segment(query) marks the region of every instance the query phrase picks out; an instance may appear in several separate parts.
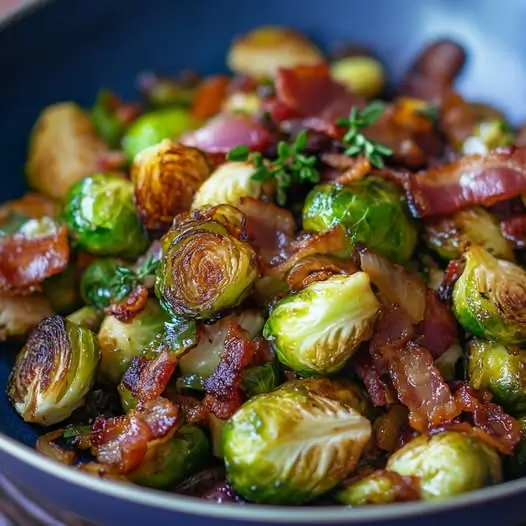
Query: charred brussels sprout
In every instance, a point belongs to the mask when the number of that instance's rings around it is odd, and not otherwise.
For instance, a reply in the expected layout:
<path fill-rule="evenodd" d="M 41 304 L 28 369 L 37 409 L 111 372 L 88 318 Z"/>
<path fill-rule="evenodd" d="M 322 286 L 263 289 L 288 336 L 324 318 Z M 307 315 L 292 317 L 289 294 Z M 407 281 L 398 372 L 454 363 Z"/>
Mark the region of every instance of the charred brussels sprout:
<path fill-rule="evenodd" d="M 372 176 L 343 186 L 335 184 L 324 184 L 316 186 L 307 196 L 303 210 L 303 226 L 306 231 L 321 232 L 341 224 L 346 230 L 350 244 L 360 242 L 392 261 L 403 263 L 410 259 L 417 242 L 417 231 L 408 214 L 400 192 L 396 184 Z"/>
<path fill-rule="evenodd" d="M 256 255 L 250 245 L 229 234 L 224 224 L 216 221 L 197 221 L 193 224 L 172 228 L 163 239 L 163 256 L 157 271 L 155 291 L 163 307 L 171 315 L 199 319 L 210 319 L 223 310 L 236 306 L 246 297 L 258 275 Z"/>
<path fill-rule="evenodd" d="M 456 259 L 460 258 L 466 247 L 472 244 L 480 246 L 496 257 L 510 260 L 514 259 L 513 247 L 509 241 L 505 239 L 501 232 L 500 225 L 494 217 L 482 207 L 474 207 L 458 212 L 450 217 L 437 220 L 428 224 L 425 231 L 425 239 L 429 247 L 442 257 L 446 259 Z"/>
<path fill-rule="evenodd" d="M 129 127 L 124 136 L 122 142 L 123 148 L 131 162 L 138 153 L 147 148 L 157 144 L 166 139 L 176 140 L 179 136 L 185 132 L 196 128 L 199 124 L 186 109 L 180 108 L 163 108 L 146 113 L 142 115 Z"/>
<path fill-rule="evenodd" d="M 182 482 L 187 478 L 206 466 L 210 459 L 209 442 L 204 432 L 196 426 L 188 425 L 181 427 L 170 439 L 159 439 L 150 443 L 145 457 L 140 466 L 135 470 L 128 474 L 128 478 L 134 483 L 144 486 L 161 489 L 169 489 Z"/>
<path fill-rule="evenodd" d="M 196 148 L 175 143 L 170 140 L 166 139 L 161 142 L 142 151 L 135 157 L 131 170 L 131 176 L 135 189 L 136 206 L 143 225 L 150 230 L 161 230 L 166 231 L 171 225 L 174 217 L 180 213 L 189 211 L 191 206 L 194 194 L 202 184 L 210 176 L 211 169 L 205 154 Z"/>
<path fill-rule="evenodd" d="M 526 271 L 513 263 L 495 258 L 481 247 L 473 246 L 465 252 L 465 268 L 453 289 L 453 311 L 457 319 L 465 329 L 474 335 L 489 340 L 494 340 L 504 345 L 520 345 L 526 343 Z"/>
<path fill-rule="evenodd" d="M 361 402 L 348 384 L 334 380 L 324 379 L 308 379 L 288 382 L 270 393 L 259 395 L 246 402 L 227 423 L 223 431 L 223 450 L 228 479 L 236 491 L 249 501 L 273 504 L 300 504 L 312 500 L 336 486 L 354 470 L 364 448 L 371 436 L 371 423 L 359 413 Z"/>
<path fill-rule="evenodd" d="M 106 152 L 107 148 L 103 141 L 99 138 L 88 116 L 75 103 L 65 102 L 47 107 L 41 114 L 32 131 L 26 168 L 29 185 L 33 188 L 56 199 L 63 199 L 72 184 L 89 175 L 97 170 L 97 157 Z"/>
<path fill-rule="evenodd" d="M 134 259 L 146 250 L 148 241 L 138 219 L 133 199 L 133 186 L 130 181 L 115 175 L 99 173 L 82 180 L 72 186 L 66 196 L 63 216 L 72 236 L 75 246 L 92 254 L 103 256 L 120 256 L 126 259 Z"/>
<path fill-rule="evenodd" d="M 510 349 L 497 343 L 475 339 L 468 345 L 468 376 L 470 384 L 477 389 L 488 389 L 493 395 L 496 402 L 512 414 L 526 411 L 526 350 Z"/>
<path fill-rule="evenodd" d="M 412 440 L 390 457 L 386 468 L 403 476 L 415 476 L 420 478 L 421 498 L 425 500 L 443 499 L 498 483 L 502 480 L 502 471 L 501 460 L 497 452 L 488 446 L 477 437 L 452 431 L 448 431 L 432 436 L 422 435 Z"/>
<path fill-rule="evenodd" d="M 297 293 L 280 300 L 275 306 L 264 327 L 263 335 L 274 343 L 280 362 L 302 375 L 330 374 L 339 370 L 361 343 L 371 336 L 378 309 L 380 305 L 371 289 L 369 278 L 364 272 L 358 272 L 350 276 L 334 276 L 324 281 L 312 283 Z"/>
<path fill-rule="evenodd" d="M 228 162 L 218 167 L 206 181 L 200 187 L 194 197 L 192 208 L 199 208 L 205 206 L 212 206 L 222 204 L 229 204 L 233 206 L 237 206 L 241 197 L 250 197 L 259 198 L 265 195 L 270 195 L 271 188 L 265 183 L 257 181 L 252 178 L 255 168 L 250 162 Z"/>
<path fill-rule="evenodd" d="M 140 355 L 147 345 L 163 332 L 164 324 L 169 321 L 169 317 L 160 307 L 156 299 L 150 298 L 143 310 L 130 321 L 125 323 L 120 321 L 112 315 L 105 316 L 98 334 L 98 338 L 102 356 L 100 371 L 101 376 L 105 379 L 116 384 L 120 381 L 123 375 L 134 358 Z"/>
<path fill-rule="evenodd" d="M 80 288 L 82 298 L 85 303 L 102 310 L 110 305 L 112 298 L 116 298 L 116 291 L 113 285 L 118 268 L 121 266 L 114 258 L 100 258 L 91 263 L 84 272 L 81 279 Z M 124 290 L 120 291 L 123 297 L 131 292 L 131 287 L 126 287 Z"/>
<path fill-rule="evenodd" d="M 521 425 L 521 441 L 515 448 L 513 456 L 506 459 L 506 465 L 507 470 L 512 477 L 518 478 L 526 476 L 526 414 L 525 414 L 518 418 Z"/>
<path fill-rule="evenodd" d="M 45 425 L 51 425 L 65 420 L 82 404 L 95 379 L 100 353 L 95 334 L 89 330 L 59 316 L 55 315 L 42 320 L 31 334 L 25 346 L 18 355 L 8 383 L 8 395 L 15 408 L 25 421 Z"/>
<path fill-rule="evenodd" d="M 206 378 L 212 374 L 218 365 L 222 354 L 224 350 L 224 343 L 229 329 L 232 322 L 236 322 L 243 329 L 249 333 L 249 337 L 254 338 L 260 334 L 265 321 L 261 313 L 255 310 L 248 309 L 238 314 L 232 314 L 223 318 L 212 324 L 201 324 L 199 327 L 199 343 L 183 356 L 181 358 L 179 364 L 181 372 L 184 376 L 188 376 L 197 375 L 202 378 Z"/>

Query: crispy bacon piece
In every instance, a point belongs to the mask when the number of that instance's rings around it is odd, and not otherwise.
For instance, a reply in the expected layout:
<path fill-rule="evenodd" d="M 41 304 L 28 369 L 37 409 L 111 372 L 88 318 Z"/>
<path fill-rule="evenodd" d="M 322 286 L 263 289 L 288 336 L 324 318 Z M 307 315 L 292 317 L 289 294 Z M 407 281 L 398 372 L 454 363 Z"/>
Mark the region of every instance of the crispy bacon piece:
<path fill-rule="evenodd" d="M 253 246 L 263 264 L 268 266 L 274 260 L 283 255 L 294 238 L 294 234 L 296 229 L 296 225 L 292 214 L 288 211 L 271 203 L 267 203 L 251 197 L 244 197 L 239 200 L 238 208 L 245 215 L 246 219 L 245 228 L 248 242 Z"/>
<path fill-rule="evenodd" d="M 166 399 L 159 398 L 142 406 L 140 410 L 133 410 L 126 415 L 110 418 L 99 417 L 95 420 L 91 433 L 91 445 L 97 459 L 101 463 L 116 466 L 120 473 L 128 473 L 138 467 L 146 454 L 149 441 L 165 437 L 170 433 L 174 433 L 181 423 L 179 407 Z"/>
<path fill-rule="evenodd" d="M 460 260 L 451 260 L 446 268 L 445 274 L 442 282 L 440 286 L 438 291 L 438 295 L 441 301 L 446 302 L 450 302 L 452 294 L 454 285 L 461 275 L 463 271 L 464 267 L 464 263 Z"/>
<path fill-rule="evenodd" d="M 476 155 L 466 156 L 453 163 L 412 175 L 406 185 L 407 195 L 413 215 L 417 217 L 426 217 L 438 215 L 449 215 L 464 208 L 475 205 L 489 206 L 500 201 L 513 198 L 526 192 L 526 148 L 511 147 L 498 149 L 484 156 Z"/>
<path fill-rule="evenodd" d="M 128 161 L 126 155 L 123 151 L 116 150 L 112 151 L 109 150 L 101 153 L 96 156 L 96 162 L 97 170 L 105 172 L 114 172 L 122 174 L 122 172 L 126 170 L 127 163 Z"/>
<path fill-rule="evenodd" d="M 66 227 L 60 226 L 52 234 L 35 238 L 29 238 L 20 233 L 0 238 L 0 292 L 11 292 L 18 293 L 33 290 L 45 279 L 59 273 L 66 268 L 69 261 L 70 253 Z"/>
<path fill-rule="evenodd" d="M 526 247 L 526 215 L 515 216 L 501 222 L 500 226 L 504 237 L 513 243 L 514 247 L 518 249 L 522 249 Z"/>
<path fill-rule="evenodd" d="M 198 89 L 191 107 L 191 112 L 196 119 L 204 120 L 212 117 L 220 112 L 222 104 L 227 95 L 230 83 L 230 78 L 225 75 L 215 75 L 207 78 L 202 82 Z"/>
<path fill-rule="evenodd" d="M 177 403 L 183 412 L 186 424 L 198 424 L 207 426 L 209 421 L 209 413 L 208 411 L 201 401 L 194 397 L 177 394 L 169 397 L 176 403 Z"/>
<path fill-rule="evenodd" d="M 362 179 L 371 172 L 371 164 L 368 158 L 364 156 L 350 157 L 342 154 L 332 153 L 325 153 L 321 155 L 321 160 L 327 165 L 337 169 L 340 171 L 340 175 L 333 180 L 338 183 L 344 185 L 351 182 L 358 181 Z"/>
<path fill-rule="evenodd" d="M 225 348 L 217 367 L 210 377 L 205 381 L 205 390 L 206 394 L 203 403 L 206 408 L 219 419 L 226 420 L 242 405 L 243 395 L 241 388 L 241 372 L 249 365 L 253 364 L 254 358 L 261 357 L 264 352 L 260 347 L 267 347 L 269 343 L 261 339 L 250 340 L 247 332 L 234 322 L 230 327 L 225 340 Z"/>
<path fill-rule="evenodd" d="M 124 323 L 129 322 L 145 308 L 148 298 L 148 289 L 143 285 L 138 285 L 132 290 L 128 296 L 118 303 L 112 303 L 109 307 L 105 309 L 105 312 L 114 316 L 120 321 Z"/>
<path fill-rule="evenodd" d="M 430 351 L 434 359 L 438 358 L 454 344 L 458 341 L 458 329 L 456 321 L 446 304 L 441 301 L 438 295 L 435 291 L 428 289 L 426 299 L 426 306 L 423 320 L 415 326 L 415 342 Z"/>
<path fill-rule="evenodd" d="M 3 203 L 0 207 L 0 223 L 6 221 L 11 213 L 17 213 L 32 218 L 50 217 L 55 218 L 60 210 L 60 205 L 54 200 L 39 193 L 30 191 L 23 195 L 21 198 Z"/>
<path fill-rule="evenodd" d="M 483 391 L 478 391 L 470 386 L 467 382 L 461 382 L 455 393 L 455 400 L 458 407 L 463 411 L 471 414 L 471 422 L 476 433 L 504 454 L 512 454 L 515 447 L 521 439 L 521 426 L 519 422 L 508 414 L 498 405 L 491 402 L 492 396 L 489 392 Z"/>
<path fill-rule="evenodd" d="M 368 350 L 364 348 L 355 354 L 352 360 L 352 365 L 354 370 L 364 385 L 374 406 L 378 407 L 387 405 L 388 403 L 386 391 L 386 386 L 379 373 Z"/>

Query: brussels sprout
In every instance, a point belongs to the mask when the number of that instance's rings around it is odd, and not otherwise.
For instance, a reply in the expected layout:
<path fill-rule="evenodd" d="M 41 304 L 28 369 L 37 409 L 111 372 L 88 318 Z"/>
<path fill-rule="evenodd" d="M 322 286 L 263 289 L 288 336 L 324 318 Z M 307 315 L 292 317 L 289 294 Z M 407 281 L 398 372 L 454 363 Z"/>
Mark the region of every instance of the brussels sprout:
<path fill-rule="evenodd" d="M 254 338 L 260 334 L 265 321 L 261 313 L 255 310 L 243 310 L 240 314 L 232 314 L 225 317 L 212 324 L 201 324 L 198 331 L 199 337 L 198 344 L 182 357 L 179 362 L 181 373 L 185 376 L 197 375 L 205 379 L 212 374 L 218 365 L 222 354 L 224 350 L 224 344 L 226 336 L 232 322 L 238 323 L 240 327 L 248 332 L 250 338 Z"/>
<path fill-rule="evenodd" d="M 178 430 L 173 437 L 166 439 L 158 439 L 148 444 L 148 449 L 144 459 L 138 468 L 127 475 L 132 482 L 144 486 L 160 489 L 167 489 L 172 488 L 207 465 L 210 459 L 209 444 L 204 432 L 196 426 L 190 425 L 185 425 Z"/>
<path fill-rule="evenodd" d="M 122 142 L 122 146 L 130 161 L 133 161 L 136 155 L 143 150 L 160 142 L 164 139 L 170 139 L 175 140 L 182 134 L 187 131 L 192 130 L 198 127 L 200 123 L 193 118 L 190 112 L 182 108 L 163 108 L 146 113 L 142 115 L 129 127 L 124 136 Z"/>
<path fill-rule="evenodd" d="M 501 460 L 497 452 L 488 446 L 477 437 L 452 431 L 447 431 L 432 436 L 422 435 L 412 440 L 390 457 L 387 463 L 387 469 L 398 473 L 403 476 L 415 476 L 420 478 L 421 498 L 425 500 L 442 499 L 501 482 L 502 478 L 502 471 Z"/>
<path fill-rule="evenodd" d="M 288 382 L 272 392 L 256 396 L 244 404 L 227 423 L 223 431 L 223 450 L 228 479 L 236 491 L 249 501 L 273 504 L 299 504 L 312 500 L 336 486 L 353 471 L 371 435 L 371 423 L 359 413 L 360 401 L 350 384 L 328 379 L 308 379 Z"/>
<path fill-rule="evenodd" d="M 5 294 L 0 294 L 0 341 L 5 341 L 13 338 L 17 339 L 26 335 L 43 319 L 53 314 L 53 310 L 49 301 L 43 294 L 35 294 L 24 296 L 13 296 Z"/>
<path fill-rule="evenodd" d="M 171 225 L 175 216 L 179 214 L 190 210 L 194 194 L 211 173 L 211 168 L 206 155 L 196 148 L 175 143 L 167 138 L 160 143 L 145 149 L 135 156 L 131 169 L 131 177 L 134 184 L 136 205 L 142 223 L 148 230 L 159 230 L 166 231 Z"/>
<path fill-rule="evenodd" d="M 210 412 L 209 419 L 209 424 L 212 443 L 212 452 L 214 457 L 221 459 L 223 459 L 223 433 L 227 420 L 221 420 L 211 413 Z"/>
<path fill-rule="evenodd" d="M 504 346 L 497 343 L 474 339 L 468 345 L 468 378 L 471 386 L 477 389 L 487 389 L 493 394 L 495 402 L 502 406 L 505 410 L 513 414 L 526 411 L 526 350 L 508 349 Z"/>
<path fill-rule="evenodd" d="M 350 276 L 334 276 L 324 281 L 312 283 L 300 291 L 279 301 L 275 306 L 265 325 L 263 333 L 264 337 L 274 342 L 279 361 L 301 375 L 331 374 L 341 369 L 360 344 L 371 336 L 377 313 L 380 305 L 371 289 L 369 278 L 364 272 L 358 272 Z"/>
<path fill-rule="evenodd" d="M 279 382 L 279 372 L 276 361 L 272 360 L 262 365 L 251 367 L 244 370 L 241 377 L 242 383 L 242 388 L 247 398 L 250 398 L 259 394 L 270 392 L 278 386 Z"/>
<path fill-rule="evenodd" d="M 195 194 L 191 209 L 199 208 L 205 206 L 212 206 L 222 204 L 229 204 L 233 206 L 237 206 L 241 197 L 250 197 L 259 198 L 265 195 L 270 195 L 271 188 L 267 184 L 257 181 L 252 178 L 255 169 L 252 163 L 248 162 L 227 162 L 218 167 L 206 181 L 200 187 Z"/>
<path fill-rule="evenodd" d="M 514 455 L 505 459 L 505 466 L 508 472 L 513 478 L 518 478 L 526 476 L 526 414 L 518 418 L 521 425 L 521 440 L 514 450 Z"/>
<path fill-rule="evenodd" d="M 26 344 L 18 355 L 8 382 L 8 395 L 15 408 L 25 421 L 45 425 L 51 425 L 65 420 L 81 405 L 94 382 L 100 354 L 95 334 L 89 330 L 59 316 L 55 315 L 46 318 L 39 323 L 29 337 Z"/>
<path fill-rule="evenodd" d="M 106 256 L 120 256 L 126 259 L 134 259 L 146 250 L 148 241 L 138 219 L 133 199 L 133 186 L 130 181 L 115 175 L 99 173 L 82 180 L 73 185 L 66 196 L 63 216 L 72 236 L 76 247 L 95 255 Z"/>
<path fill-rule="evenodd" d="M 26 168 L 29 186 L 56 199 L 62 199 L 72 184 L 97 170 L 97 157 L 106 152 L 107 148 L 103 141 L 99 138 L 88 116 L 76 104 L 69 102 L 64 102 L 47 107 L 41 114 L 32 131 Z"/>
<path fill-rule="evenodd" d="M 230 69 L 240 75 L 257 78 L 273 78 L 280 68 L 289 68 L 301 65 L 310 65 L 323 62 L 324 58 L 318 48 L 299 33 L 288 28 L 273 26 L 264 26 L 253 30 L 239 38 L 234 42 L 228 53 L 227 62 Z"/>
<path fill-rule="evenodd" d="M 513 144 L 514 140 L 514 136 L 508 124 L 502 119 L 481 122 L 475 127 L 473 134 L 462 143 L 461 152 L 464 155 L 480 154 L 485 155 L 491 150 L 500 147 L 509 146 Z"/>
<path fill-rule="evenodd" d="M 170 320 L 167 314 L 161 309 L 157 300 L 150 298 L 144 309 L 129 322 L 122 322 L 112 315 L 105 316 L 98 334 L 98 338 L 102 355 L 100 373 L 103 378 L 113 383 L 117 384 L 134 358 L 140 355 L 151 341 L 163 333 L 165 323 Z"/>
<path fill-rule="evenodd" d="M 456 259 L 460 258 L 466 247 L 472 244 L 480 246 L 496 257 L 511 260 L 515 259 L 512 245 L 502 234 L 498 221 L 482 207 L 473 207 L 461 211 L 448 218 L 442 218 L 427 224 L 425 232 L 425 240 L 429 247 L 442 257 L 446 259 Z"/>
<path fill-rule="evenodd" d="M 331 68 L 331 74 L 333 78 L 347 87 L 353 92 L 369 99 L 376 97 L 382 92 L 385 82 L 385 73 L 381 64 L 375 58 L 368 56 L 350 56 L 338 60 L 332 63 Z"/>
<path fill-rule="evenodd" d="M 463 327 L 474 335 L 489 340 L 494 340 L 504 345 L 520 345 L 526 343 L 526 271 L 513 263 L 495 258 L 481 247 L 472 246 L 465 253 L 465 267 L 453 290 L 453 311 L 457 319 Z"/>
<path fill-rule="evenodd" d="M 74 264 L 70 264 L 65 270 L 58 274 L 47 279 L 42 283 L 43 291 L 50 302 L 54 312 L 61 314 L 66 314 L 72 312 L 79 304 L 80 298 L 78 282 L 77 269 Z"/>
<path fill-rule="evenodd" d="M 98 332 L 104 317 L 104 313 L 102 311 L 90 306 L 85 306 L 67 316 L 66 319 L 70 321 L 86 328 L 94 332 Z"/>
<path fill-rule="evenodd" d="M 415 495 L 408 495 L 400 494 L 400 483 L 398 474 L 383 470 L 379 470 L 368 474 L 354 481 L 342 490 L 338 491 L 335 495 L 335 499 L 343 505 L 358 506 L 378 504 L 387 504 L 396 502 L 400 500 L 417 500 L 416 490 L 412 490 L 412 488 L 402 488 L 402 492 L 405 489 L 415 493 Z M 408 496 L 413 498 L 403 498 Z"/>
<path fill-rule="evenodd" d="M 113 258 L 101 258 L 92 262 L 85 270 L 82 276 L 80 286 L 81 297 L 85 303 L 99 309 L 103 309 L 109 306 L 112 300 L 120 291 L 122 298 L 131 292 L 131 287 L 125 287 L 124 290 L 116 291 L 113 283 L 117 273 L 117 269 L 122 266 L 118 261 Z"/>
<path fill-rule="evenodd" d="M 235 92 L 228 97 L 223 103 L 222 108 L 222 113 L 241 113 L 249 115 L 256 115 L 261 110 L 262 104 L 262 100 L 256 92 Z"/>
<path fill-rule="evenodd" d="M 321 184 L 314 188 L 307 196 L 303 210 L 303 228 L 308 231 L 321 232 L 340 224 L 346 229 L 350 243 L 360 242 L 392 261 L 403 263 L 410 259 L 417 242 L 417 231 L 407 212 L 400 192 L 395 183 L 383 180 L 373 175 L 361 180 L 343 186 L 332 184 Z"/>
<path fill-rule="evenodd" d="M 157 271 L 155 291 L 163 307 L 170 315 L 200 319 L 210 319 L 223 310 L 237 306 L 248 294 L 258 275 L 256 254 L 250 245 L 229 234 L 224 225 L 216 221 L 197 221 L 193 224 L 172 228 L 163 239 L 163 256 Z"/>
<path fill-rule="evenodd" d="M 124 105 L 117 96 L 107 89 L 101 89 L 98 94 L 94 105 L 91 110 L 91 119 L 98 134 L 112 149 L 118 148 L 121 139 L 126 129 L 128 124 L 125 119 L 119 116 L 118 109 Z"/>

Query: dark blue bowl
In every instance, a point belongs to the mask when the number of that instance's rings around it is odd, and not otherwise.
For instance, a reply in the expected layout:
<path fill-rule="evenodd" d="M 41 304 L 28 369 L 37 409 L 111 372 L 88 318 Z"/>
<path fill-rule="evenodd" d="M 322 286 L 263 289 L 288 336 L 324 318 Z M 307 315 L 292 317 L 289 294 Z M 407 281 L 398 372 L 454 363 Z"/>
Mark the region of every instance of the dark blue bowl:
<path fill-rule="evenodd" d="M 206 0 L 181 3 L 173 0 L 102 0 L 38 2 L 32 0 L 25 4 L 40 4 L 36 10 L 21 9 L 18 16 L 0 23 L 0 144 L 2 179 L 0 201 L 19 196 L 25 188 L 23 173 L 28 132 L 44 105 L 70 98 L 88 106 L 101 86 L 112 88 L 125 97 L 133 97 L 136 74 L 141 70 L 175 71 L 192 65 L 204 72 L 223 70 L 225 52 L 234 34 L 268 22 L 290 25 L 307 32 L 325 46 L 350 38 L 372 46 L 387 63 L 394 78 L 399 77 L 413 56 L 426 41 L 438 37 L 450 37 L 466 45 L 470 60 L 457 86 L 470 99 L 489 102 L 506 111 L 516 124 L 526 118 L 526 29 L 526 1 L 506 0 L 505 7 L 494 0 L 354 0 L 267 0 L 258 4 L 245 0 Z M 417 503 L 355 509 L 340 507 L 298 508 L 219 505 L 170 494 L 100 480 L 47 460 L 30 449 L 38 432 L 22 422 L 10 406 L 2 389 L 0 393 L 0 469 L 29 495 L 45 504 L 54 503 L 102 524 L 151 524 L 225 525 L 237 520 L 244 524 L 384 524 L 427 525 L 495 524 L 517 526 L 525 517 L 526 480 L 503 484 L 441 503 Z M 0 385 L 4 387 L 14 354 L 6 348 L 0 350 Z"/>

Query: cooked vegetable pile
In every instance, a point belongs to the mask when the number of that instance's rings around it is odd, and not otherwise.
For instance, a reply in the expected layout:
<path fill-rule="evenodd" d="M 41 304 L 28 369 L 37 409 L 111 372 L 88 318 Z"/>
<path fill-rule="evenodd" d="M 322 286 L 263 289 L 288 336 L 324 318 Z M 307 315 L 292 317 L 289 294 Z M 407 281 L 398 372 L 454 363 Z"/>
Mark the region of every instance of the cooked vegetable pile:
<path fill-rule="evenodd" d="M 188 70 L 175 77 L 150 73 L 140 75 L 140 99 L 130 103 L 103 89 L 90 110 L 67 101 L 44 108 L 31 134 L 26 173 L 32 192 L 0 208 L 0 339 L 26 341 L 17 357 L 6 389 L 20 417 L 44 430 L 36 446 L 41 453 L 97 476 L 214 500 L 286 505 L 338 503 L 353 506 L 445 498 L 526 475 L 526 128 L 514 129 L 497 109 L 465 99 L 453 87 L 467 57 L 454 41 L 435 41 L 420 54 L 397 86 L 388 85 L 382 62 L 362 46 L 346 46 L 329 58 L 299 32 L 264 26 L 236 40 L 227 54 L 232 75 L 201 76 Z"/>

